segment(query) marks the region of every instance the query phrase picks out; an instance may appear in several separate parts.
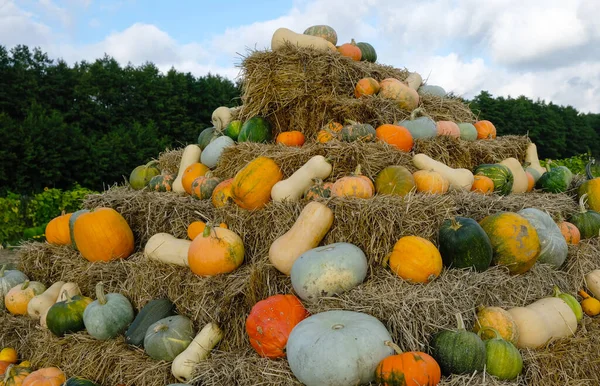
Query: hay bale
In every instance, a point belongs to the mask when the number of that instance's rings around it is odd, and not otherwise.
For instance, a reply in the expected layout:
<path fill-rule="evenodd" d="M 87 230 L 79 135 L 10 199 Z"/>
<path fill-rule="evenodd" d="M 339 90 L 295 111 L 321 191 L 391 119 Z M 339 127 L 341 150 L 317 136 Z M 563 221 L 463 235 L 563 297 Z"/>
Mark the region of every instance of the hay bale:
<path fill-rule="evenodd" d="M 178 172 L 181 159 L 183 151 L 183 148 L 179 148 L 175 149 L 167 149 L 159 154 L 158 160 L 159 162 L 159 168 L 162 173 L 176 173 Z"/>

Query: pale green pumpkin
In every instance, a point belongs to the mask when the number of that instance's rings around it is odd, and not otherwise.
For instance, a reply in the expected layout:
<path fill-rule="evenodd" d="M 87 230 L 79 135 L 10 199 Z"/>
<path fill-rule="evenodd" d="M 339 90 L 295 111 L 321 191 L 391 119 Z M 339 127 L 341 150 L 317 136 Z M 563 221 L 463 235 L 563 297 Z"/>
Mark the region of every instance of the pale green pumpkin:
<path fill-rule="evenodd" d="M 96 293 L 97 299 L 86 307 L 83 316 L 84 325 L 89 334 L 95 338 L 101 340 L 107 340 L 115 337 L 124 332 L 134 319 L 134 311 L 132 305 L 126 297 L 118 293 L 113 293 L 105 294 L 103 283 L 96 284 Z"/>
<path fill-rule="evenodd" d="M 192 323 L 190 319 L 181 315 L 174 315 L 160 320 L 150 326 L 147 331 L 144 340 L 144 347 L 147 354 L 155 360 L 171 361 L 187 348 L 194 338 L 195 335 Z"/>

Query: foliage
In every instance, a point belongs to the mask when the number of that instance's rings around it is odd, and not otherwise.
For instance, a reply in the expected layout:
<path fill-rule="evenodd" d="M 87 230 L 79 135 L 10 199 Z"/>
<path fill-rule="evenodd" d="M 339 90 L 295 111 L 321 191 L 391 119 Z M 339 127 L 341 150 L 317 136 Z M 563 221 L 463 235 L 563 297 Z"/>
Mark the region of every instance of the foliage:
<path fill-rule="evenodd" d="M 591 160 L 592 156 L 591 152 L 586 153 L 578 155 L 568 158 L 555 160 L 551 160 L 551 165 L 553 167 L 561 166 L 565 166 L 570 169 L 572 173 L 577 174 L 586 175 L 585 168 L 589 161 Z M 548 158 L 544 160 L 540 160 L 540 164 L 544 167 L 546 167 L 547 162 L 550 161 Z"/>

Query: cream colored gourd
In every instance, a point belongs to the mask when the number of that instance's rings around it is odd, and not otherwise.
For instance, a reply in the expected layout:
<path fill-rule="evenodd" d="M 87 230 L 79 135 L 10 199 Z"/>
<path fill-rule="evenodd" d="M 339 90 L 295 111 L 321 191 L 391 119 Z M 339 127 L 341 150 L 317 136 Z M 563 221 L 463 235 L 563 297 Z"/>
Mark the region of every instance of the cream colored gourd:
<path fill-rule="evenodd" d="M 274 241 L 269 250 L 269 259 L 275 268 L 281 272 L 289 276 L 294 263 L 300 255 L 309 250 L 317 247 L 331 227 L 334 217 L 333 212 L 325 205 L 316 201 L 312 201 L 306 205 L 290 230 Z"/>
<path fill-rule="evenodd" d="M 60 287 L 59 294 L 55 302 L 56 303 L 67 300 L 67 295 L 72 298 L 77 295 L 81 295 L 80 289 L 77 283 L 71 282 L 66 282 Z M 48 312 L 49 308 L 41 314 L 40 319 L 40 326 L 43 328 L 47 328 L 46 321 L 46 316 Z"/>
<path fill-rule="evenodd" d="M 541 347 L 547 343 L 552 337 L 549 328 L 546 324 L 546 320 L 536 311 L 525 307 L 516 307 L 508 310 L 516 324 L 519 332 L 519 335 L 517 343 L 517 348 L 529 348 L 533 349 Z"/>
<path fill-rule="evenodd" d="M 525 162 L 530 165 L 527 167 L 536 170 L 539 174 L 539 176 L 543 175 L 547 171 L 546 168 L 542 167 L 539 160 L 537 152 L 537 148 L 534 143 L 530 143 L 527 148 L 526 153 Z"/>
<path fill-rule="evenodd" d="M 585 283 L 587 288 L 594 298 L 600 299 L 600 269 L 598 269 L 585 274 Z"/>
<path fill-rule="evenodd" d="M 291 30 L 286 28 L 279 28 L 273 33 L 271 44 L 271 49 L 274 51 L 285 46 L 286 41 L 291 43 L 299 47 L 311 47 L 315 49 L 325 51 L 329 50 L 333 51 L 337 51 L 336 47 L 330 42 L 320 37 L 295 33 Z"/>
<path fill-rule="evenodd" d="M 144 249 L 144 256 L 150 259 L 160 261 L 164 263 L 173 264 L 186 267 L 188 266 L 188 251 L 192 241 L 183 239 L 179 239 L 168 233 L 159 233 L 152 236 L 147 242 Z"/>
<path fill-rule="evenodd" d="M 417 91 L 422 84 L 423 81 L 421 75 L 415 72 L 411 72 L 405 80 L 408 86 L 416 91 Z"/>
<path fill-rule="evenodd" d="M 200 162 L 201 150 L 199 146 L 191 144 L 185 147 L 182 156 L 179 167 L 178 174 L 176 178 L 173 183 L 172 188 L 173 192 L 180 193 L 185 193 L 185 189 L 183 188 L 182 181 L 183 175 L 186 168 L 195 163 Z"/>
<path fill-rule="evenodd" d="M 187 348 L 176 357 L 172 362 L 171 371 L 174 377 L 181 382 L 189 382 L 192 378 L 195 365 L 207 358 L 211 350 L 219 343 L 223 336 L 221 329 L 215 323 L 208 323 L 197 335 Z"/>
<path fill-rule="evenodd" d="M 551 337 L 557 339 L 568 337 L 574 334 L 577 329 L 577 320 L 575 314 L 565 301 L 557 297 L 546 297 L 548 298 L 543 298 L 525 307 L 538 313 L 541 317 L 545 319 Z"/>
<path fill-rule="evenodd" d="M 28 315 L 32 318 L 36 320 L 40 318 L 56 301 L 59 295 L 61 289 L 65 282 L 60 281 L 53 284 L 45 291 L 41 294 L 34 297 L 30 300 L 27 306 Z"/>
<path fill-rule="evenodd" d="M 323 180 L 330 176 L 332 171 L 332 167 L 325 157 L 318 155 L 313 157 L 308 161 L 288 178 L 278 182 L 274 185 L 271 191 L 271 196 L 274 201 L 298 201 L 306 190 L 313 184 L 313 179 L 317 178 Z"/>
<path fill-rule="evenodd" d="M 433 159 L 426 155 L 421 153 L 422 154 L 416 154 L 413 158 L 413 163 L 419 170 L 432 170 L 439 173 L 449 181 L 451 189 L 464 190 L 469 191 L 473 185 L 474 179 L 473 173 L 469 170 L 465 169 L 453 169 L 442 163 Z"/>
<path fill-rule="evenodd" d="M 528 179 L 525 171 L 519 161 L 515 158 L 507 158 L 499 163 L 509 168 L 512 173 L 513 177 L 513 183 L 511 191 L 513 193 L 523 193 L 527 191 L 528 185 Z"/>
<path fill-rule="evenodd" d="M 221 106 L 214 110 L 213 114 L 212 112 L 211 122 L 217 131 L 220 132 L 224 130 L 227 126 L 233 119 L 233 113 L 229 107 Z"/>

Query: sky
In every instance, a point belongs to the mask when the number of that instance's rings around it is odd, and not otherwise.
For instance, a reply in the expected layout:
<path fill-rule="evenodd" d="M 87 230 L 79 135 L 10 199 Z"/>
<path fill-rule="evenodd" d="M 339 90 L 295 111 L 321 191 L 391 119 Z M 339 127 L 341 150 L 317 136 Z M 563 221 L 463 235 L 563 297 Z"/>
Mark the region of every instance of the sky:
<path fill-rule="evenodd" d="M 107 54 L 124 64 L 139 65 L 149 61 L 155 63 L 163 72 L 171 68 L 196 75 L 219 74 L 233 80 L 238 76 L 241 59 L 253 49 L 268 49 L 273 31 L 282 26 L 300 33 L 311 25 L 326 24 L 336 29 L 339 44 L 354 40 L 372 43 L 378 54 L 378 62 L 418 72 L 431 84 L 439 85 L 450 91 L 470 99 L 484 89 L 496 96 L 525 96 L 561 105 L 571 105 L 583 112 L 600 113 L 600 0 L 422 0 L 414 1 L 384 0 L 224 0 L 218 1 L 192 0 L 0 0 L 0 44 L 10 48 L 18 44 L 39 47 L 52 58 L 61 58 L 71 64 L 83 60 L 92 61 Z"/>

